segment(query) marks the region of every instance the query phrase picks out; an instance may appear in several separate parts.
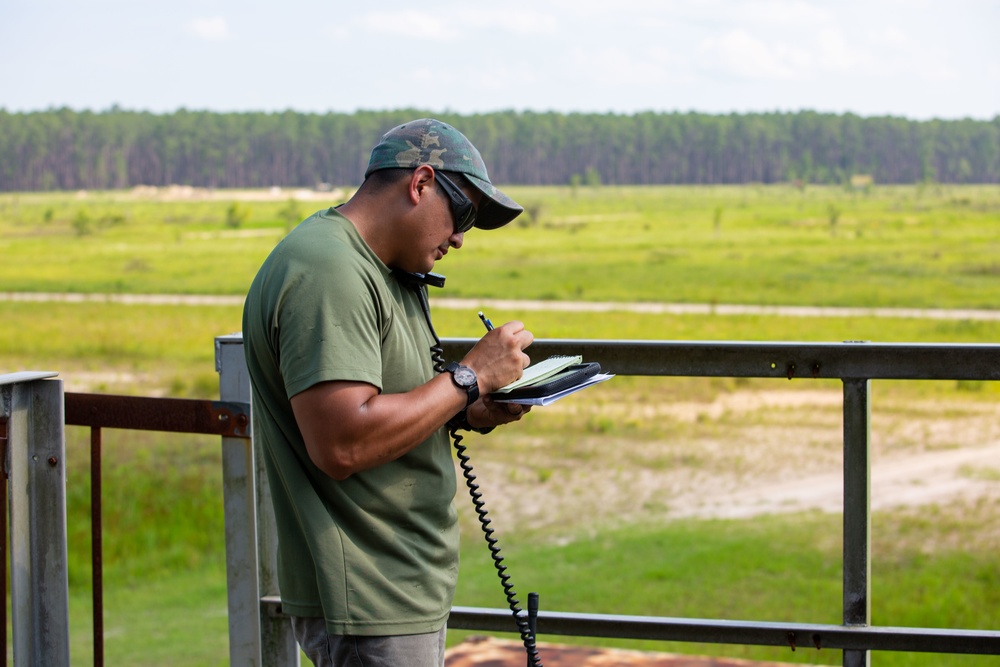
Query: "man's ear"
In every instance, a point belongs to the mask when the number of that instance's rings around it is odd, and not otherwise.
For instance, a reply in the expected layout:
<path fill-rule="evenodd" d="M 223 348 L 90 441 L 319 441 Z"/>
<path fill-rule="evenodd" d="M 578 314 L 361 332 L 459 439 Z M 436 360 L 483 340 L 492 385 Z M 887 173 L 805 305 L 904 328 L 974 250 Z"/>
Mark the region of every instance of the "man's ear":
<path fill-rule="evenodd" d="M 431 191 L 434 180 L 434 169 L 427 165 L 421 165 L 414 170 L 408 182 L 408 196 L 413 205 L 418 204 L 421 198 Z"/>

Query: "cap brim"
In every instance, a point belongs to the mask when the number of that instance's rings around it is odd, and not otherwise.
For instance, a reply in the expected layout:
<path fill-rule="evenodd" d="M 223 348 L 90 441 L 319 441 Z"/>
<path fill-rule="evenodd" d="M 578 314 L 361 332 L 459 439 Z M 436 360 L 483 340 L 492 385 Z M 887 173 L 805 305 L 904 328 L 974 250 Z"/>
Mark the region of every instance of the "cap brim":
<path fill-rule="evenodd" d="M 466 179 L 478 189 L 484 196 L 477 210 L 475 228 L 487 230 L 497 229 L 507 224 L 523 212 L 523 208 L 512 199 L 494 186 L 490 182 L 464 172 Z"/>

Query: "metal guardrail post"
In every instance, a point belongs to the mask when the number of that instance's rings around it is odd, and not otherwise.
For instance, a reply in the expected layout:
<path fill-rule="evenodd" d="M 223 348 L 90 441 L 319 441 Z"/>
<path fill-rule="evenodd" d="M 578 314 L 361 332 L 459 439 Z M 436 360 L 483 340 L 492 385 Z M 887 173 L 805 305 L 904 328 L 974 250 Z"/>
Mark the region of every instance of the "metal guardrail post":
<path fill-rule="evenodd" d="M 222 456 L 228 603 L 230 664 L 263 667 L 261 652 L 261 627 L 259 607 L 256 536 L 257 531 L 254 464 L 251 439 L 222 437 Z M 216 338 L 216 368 L 220 376 L 220 400 L 249 400 L 248 391 L 244 389 L 246 370 L 241 349 L 222 338 Z"/>
<path fill-rule="evenodd" d="M 278 597 L 277 570 L 277 536 L 269 489 L 260 455 L 253 440 L 250 425 L 250 438 L 222 438 L 227 567 L 227 584 L 229 598 L 230 664 L 252 666 L 299 667 L 300 654 L 288 619 L 273 612 L 273 606 L 262 604 L 262 597 Z M 250 403 L 251 393 L 241 334 L 216 337 L 216 368 L 220 375 L 220 400 Z"/>
<path fill-rule="evenodd" d="M 8 424 L 8 442 L 6 466 L 9 499 L 13 659 L 15 667 L 69 667 L 69 636 L 65 450 L 63 382 L 50 379 L 57 374 L 49 372 L 23 372 L 0 376 L 0 409 Z"/>
<path fill-rule="evenodd" d="M 871 578 L 871 511 L 870 418 L 871 414 L 870 379 L 844 379 L 844 440 L 843 589 L 843 624 L 852 627 L 868 627 L 870 620 L 871 597 L 869 589 Z M 867 667 L 869 663 L 869 650 L 844 650 L 843 667 Z"/>

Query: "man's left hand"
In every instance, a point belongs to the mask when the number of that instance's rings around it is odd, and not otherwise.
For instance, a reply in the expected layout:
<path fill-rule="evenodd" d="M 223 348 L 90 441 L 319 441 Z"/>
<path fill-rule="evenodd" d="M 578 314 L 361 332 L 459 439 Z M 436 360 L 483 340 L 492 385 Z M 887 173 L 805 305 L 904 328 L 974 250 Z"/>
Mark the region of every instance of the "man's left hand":
<path fill-rule="evenodd" d="M 531 406 L 512 403 L 497 402 L 487 395 L 480 398 L 468 408 L 467 417 L 470 425 L 477 428 L 487 428 L 520 420 L 524 414 L 530 411 Z"/>

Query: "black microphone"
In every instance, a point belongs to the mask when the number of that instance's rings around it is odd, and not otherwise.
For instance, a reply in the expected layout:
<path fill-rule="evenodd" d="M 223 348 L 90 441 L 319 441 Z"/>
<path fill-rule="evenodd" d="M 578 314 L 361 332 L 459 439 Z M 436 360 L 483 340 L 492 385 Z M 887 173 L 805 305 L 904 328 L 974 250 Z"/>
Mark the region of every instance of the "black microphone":
<path fill-rule="evenodd" d="M 431 272 L 426 273 L 408 272 L 397 269 L 393 271 L 406 282 L 415 282 L 419 284 L 427 285 L 439 288 L 445 287 L 446 276 Z"/>

